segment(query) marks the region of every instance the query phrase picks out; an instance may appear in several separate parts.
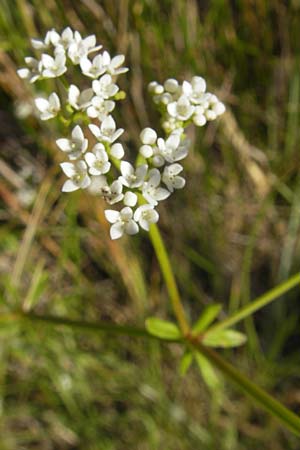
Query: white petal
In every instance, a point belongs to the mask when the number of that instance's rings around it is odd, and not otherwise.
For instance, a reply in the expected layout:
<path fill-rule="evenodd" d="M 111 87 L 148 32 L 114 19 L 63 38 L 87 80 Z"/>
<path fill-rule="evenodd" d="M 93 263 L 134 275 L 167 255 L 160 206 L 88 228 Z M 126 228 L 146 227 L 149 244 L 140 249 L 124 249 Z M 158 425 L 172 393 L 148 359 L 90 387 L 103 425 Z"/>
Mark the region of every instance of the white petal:
<path fill-rule="evenodd" d="M 98 126 L 94 125 L 95 124 L 92 124 L 88 125 L 90 130 L 95 137 L 98 138 L 101 136 L 101 132 Z"/>
<path fill-rule="evenodd" d="M 72 133 L 72 139 L 77 140 L 81 142 L 83 142 L 84 138 L 84 135 L 82 130 L 80 126 L 78 125 L 77 125 L 73 128 Z"/>
<path fill-rule="evenodd" d="M 51 107 L 57 111 L 60 109 L 60 100 L 57 94 L 56 93 L 52 93 L 49 97 L 49 103 Z"/>
<path fill-rule="evenodd" d="M 158 169 L 151 169 L 149 172 L 149 179 L 148 183 L 153 187 L 157 187 L 159 184 L 161 179 L 161 175 Z"/>
<path fill-rule="evenodd" d="M 174 180 L 173 185 L 175 189 L 180 189 L 184 187 L 186 183 L 186 181 L 183 177 L 177 176 Z"/>
<path fill-rule="evenodd" d="M 137 201 L 137 195 L 134 193 L 130 191 L 129 191 L 125 193 L 124 200 L 123 200 L 125 205 L 130 207 L 134 207 L 136 205 Z"/>
<path fill-rule="evenodd" d="M 71 151 L 72 147 L 71 146 L 70 140 L 63 138 L 56 140 L 56 143 L 59 148 L 63 151 L 67 152 Z"/>
<path fill-rule="evenodd" d="M 167 105 L 167 110 L 170 116 L 175 117 L 176 117 L 177 113 L 177 102 L 172 102 Z"/>
<path fill-rule="evenodd" d="M 109 135 L 113 133 L 116 129 L 116 124 L 112 116 L 108 116 L 102 123 L 101 127 L 101 131 L 104 133 Z"/>
<path fill-rule="evenodd" d="M 119 211 L 113 210 L 105 210 L 104 213 L 107 220 L 108 221 L 111 223 L 114 223 L 118 221 L 120 217 L 120 215 Z"/>
<path fill-rule="evenodd" d="M 149 145 L 142 145 L 139 150 L 139 151 L 144 158 L 150 158 L 153 154 L 153 150 L 151 146 Z"/>
<path fill-rule="evenodd" d="M 155 194 L 154 196 L 155 200 L 160 201 L 164 200 L 170 196 L 170 192 L 167 189 L 161 188 L 160 187 L 156 189 Z"/>
<path fill-rule="evenodd" d="M 24 79 L 28 78 L 30 74 L 30 70 L 27 68 L 22 68 L 18 70 L 17 71 L 17 72 L 20 78 Z"/>
<path fill-rule="evenodd" d="M 62 188 L 62 192 L 72 192 L 79 189 L 79 187 L 71 180 L 67 180 L 64 184 Z"/>
<path fill-rule="evenodd" d="M 137 224 L 134 220 L 129 220 L 129 222 L 125 224 L 125 232 L 130 235 L 134 235 L 134 234 L 138 233 L 139 229 L 138 225 Z"/>
<path fill-rule="evenodd" d="M 92 66 L 92 64 L 90 60 L 86 57 L 82 57 L 80 60 L 80 66 L 83 73 L 88 73 L 90 70 Z"/>
<path fill-rule="evenodd" d="M 122 159 L 124 155 L 124 149 L 121 143 L 116 143 L 111 146 L 111 155 L 116 158 L 118 159 Z"/>
<path fill-rule="evenodd" d="M 86 153 L 84 157 L 87 163 L 90 167 L 95 163 L 96 159 L 95 155 L 93 153 L 89 152 L 87 153 Z"/>
<path fill-rule="evenodd" d="M 110 235 L 112 240 L 118 239 L 118 238 L 122 237 L 123 233 L 124 233 L 124 229 L 123 225 L 119 222 L 117 222 L 112 225 L 110 229 Z"/>
<path fill-rule="evenodd" d="M 116 68 L 120 66 L 124 63 L 125 59 L 125 56 L 123 55 L 116 55 L 116 56 L 112 58 L 110 66 L 113 68 Z"/>
<path fill-rule="evenodd" d="M 157 133 L 152 128 L 146 127 L 148 128 L 143 129 L 140 135 L 141 142 L 146 145 L 153 145 L 156 141 L 157 137 Z"/>
<path fill-rule="evenodd" d="M 42 112 L 46 111 L 49 107 L 49 101 L 43 98 L 36 98 L 35 100 L 35 104 L 39 111 Z"/>
<path fill-rule="evenodd" d="M 122 174 L 126 179 L 126 177 L 134 174 L 134 169 L 132 165 L 129 162 L 125 161 L 121 161 L 120 168 Z"/>
<path fill-rule="evenodd" d="M 66 162 L 65 163 L 61 163 L 60 165 L 63 171 L 68 177 L 72 177 L 76 172 L 75 169 L 74 164 Z"/>
<path fill-rule="evenodd" d="M 72 84 L 71 86 L 70 84 L 68 95 L 68 99 L 69 103 L 73 106 L 77 106 L 77 102 L 80 94 L 80 91 L 78 87 Z"/>
<path fill-rule="evenodd" d="M 87 175 L 86 175 L 83 180 L 80 184 L 80 187 L 83 189 L 87 188 L 91 183 L 91 180 L 89 176 Z"/>
<path fill-rule="evenodd" d="M 43 65 L 46 69 L 51 68 L 54 66 L 54 60 L 50 55 L 46 54 L 42 54 L 41 59 Z"/>

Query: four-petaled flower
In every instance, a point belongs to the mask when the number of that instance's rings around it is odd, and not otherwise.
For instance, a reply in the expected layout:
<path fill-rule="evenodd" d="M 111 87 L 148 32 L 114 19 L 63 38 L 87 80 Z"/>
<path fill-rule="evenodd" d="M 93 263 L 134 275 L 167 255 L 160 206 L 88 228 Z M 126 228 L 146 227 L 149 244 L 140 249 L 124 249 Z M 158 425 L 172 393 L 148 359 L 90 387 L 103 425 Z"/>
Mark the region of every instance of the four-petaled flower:
<path fill-rule="evenodd" d="M 70 192 L 80 189 L 78 188 L 85 189 L 90 185 L 91 181 L 87 173 L 87 166 L 85 162 L 80 160 L 74 163 L 65 162 L 60 164 L 63 171 L 69 178 L 64 184 L 62 188 L 62 192 Z"/>
<path fill-rule="evenodd" d="M 109 161 L 108 155 L 103 144 L 99 143 L 95 145 L 93 149 L 93 153 L 88 151 L 85 155 L 85 160 L 89 167 L 89 173 L 92 175 L 98 175 L 105 174 L 110 170 L 111 164 Z"/>
<path fill-rule="evenodd" d="M 91 100 L 94 94 L 93 95 L 93 90 L 90 88 L 84 90 L 80 92 L 79 88 L 78 87 L 74 85 L 70 85 L 68 93 L 68 99 L 69 103 L 74 109 L 79 110 L 85 110 L 91 104 Z"/>
<path fill-rule="evenodd" d="M 36 98 L 35 100 L 35 104 L 40 113 L 40 116 L 41 120 L 48 120 L 55 117 L 58 113 L 60 110 L 61 106 L 59 98 L 56 93 L 52 93 L 49 97 L 48 100 L 43 98 Z"/>
<path fill-rule="evenodd" d="M 170 193 L 167 189 L 160 187 L 161 175 L 158 169 L 154 168 L 149 171 L 148 176 L 148 181 L 144 182 L 142 189 L 142 194 L 145 199 L 150 203 L 148 204 L 157 205 L 160 200 L 161 201 L 169 197 Z"/>
<path fill-rule="evenodd" d="M 70 160 L 76 159 L 87 150 L 88 144 L 88 140 L 84 136 L 83 132 L 80 126 L 78 125 L 73 128 L 71 135 L 71 139 L 62 138 L 55 141 L 57 145 L 62 151 L 67 153 Z"/>
<path fill-rule="evenodd" d="M 67 71 L 66 62 L 66 57 L 64 52 L 58 52 L 55 56 L 54 58 L 51 56 L 47 54 L 42 54 L 41 59 L 42 65 L 43 67 L 42 74 L 44 78 L 55 78 L 60 76 L 66 72 Z"/>
<path fill-rule="evenodd" d="M 105 217 L 112 225 L 110 229 L 110 235 L 113 240 L 120 238 L 124 233 L 131 235 L 137 234 L 139 229 L 137 224 L 133 218 L 133 211 L 130 207 L 126 206 L 121 211 L 109 210 L 105 210 Z"/>
<path fill-rule="evenodd" d="M 112 143 L 116 141 L 124 131 L 124 129 L 116 129 L 116 124 L 114 120 L 111 115 L 108 115 L 103 121 L 99 127 L 93 124 L 89 124 L 89 128 L 93 135 L 100 141 L 106 142 L 111 144 Z"/>
<path fill-rule="evenodd" d="M 147 173 L 148 167 L 146 164 L 138 166 L 136 170 L 134 168 L 130 163 L 126 161 L 122 161 L 120 165 L 120 170 L 122 175 L 118 178 L 124 186 L 132 188 L 136 188 L 142 186 L 144 180 Z"/>
<path fill-rule="evenodd" d="M 150 225 L 153 223 L 157 223 L 159 216 L 158 212 L 155 210 L 153 205 L 148 204 L 144 204 L 137 208 L 134 214 L 134 220 L 139 223 L 140 227 L 147 231 L 149 231 Z"/>
<path fill-rule="evenodd" d="M 186 182 L 184 178 L 180 176 L 177 175 L 181 172 L 182 172 L 183 168 L 180 164 L 176 163 L 165 167 L 163 173 L 162 180 L 165 184 L 170 192 L 173 192 L 175 188 L 176 189 L 180 189 L 184 187 Z"/>

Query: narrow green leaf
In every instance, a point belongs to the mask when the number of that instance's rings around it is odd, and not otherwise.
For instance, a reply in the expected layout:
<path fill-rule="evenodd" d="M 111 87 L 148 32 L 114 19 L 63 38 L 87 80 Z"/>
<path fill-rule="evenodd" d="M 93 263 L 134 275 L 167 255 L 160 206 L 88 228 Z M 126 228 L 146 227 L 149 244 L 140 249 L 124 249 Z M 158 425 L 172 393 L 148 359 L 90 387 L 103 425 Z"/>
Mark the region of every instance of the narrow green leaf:
<path fill-rule="evenodd" d="M 187 372 L 191 365 L 193 360 L 193 354 L 190 352 L 186 352 L 183 356 L 180 362 L 179 371 L 181 376 L 184 376 Z"/>
<path fill-rule="evenodd" d="M 247 338 L 243 333 L 230 329 L 223 330 L 217 330 L 216 332 L 212 332 L 203 337 L 203 341 L 202 341 L 204 345 L 212 347 L 218 347 L 227 348 L 240 346 L 246 342 Z"/>
<path fill-rule="evenodd" d="M 174 323 L 157 318 L 153 317 L 152 318 L 148 318 L 145 323 L 146 328 L 149 333 L 153 335 L 162 339 L 169 340 L 176 340 L 180 339 L 181 335 L 181 333 L 179 329 Z"/>
<path fill-rule="evenodd" d="M 200 353 L 199 352 L 195 352 L 195 359 L 197 363 L 199 369 L 204 382 L 205 382 L 209 389 L 213 391 L 220 389 L 221 385 L 221 380 L 214 368 L 207 358 Z"/>
<path fill-rule="evenodd" d="M 208 305 L 204 310 L 197 321 L 192 328 L 193 334 L 198 334 L 206 329 L 215 319 L 218 315 L 223 305 L 219 304 L 215 304 L 213 305 Z"/>
<path fill-rule="evenodd" d="M 278 298 L 282 298 L 281 296 L 296 286 L 300 284 L 300 273 L 298 273 L 261 296 L 249 303 L 239 310 L 235 312 L 224 320 L 217 323 L 211 327 L 208 331 L 209 334 L 219 330 L 227 328 L 237 323 L 247 317 L 251 315 L 258 310 L 262 308 Z"/>

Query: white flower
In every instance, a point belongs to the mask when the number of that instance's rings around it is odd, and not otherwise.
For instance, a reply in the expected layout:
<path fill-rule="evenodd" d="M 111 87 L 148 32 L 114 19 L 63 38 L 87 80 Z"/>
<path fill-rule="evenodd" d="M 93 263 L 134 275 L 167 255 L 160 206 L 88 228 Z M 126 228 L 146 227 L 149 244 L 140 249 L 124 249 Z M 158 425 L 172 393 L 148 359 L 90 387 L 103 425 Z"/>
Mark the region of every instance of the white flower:
<path fill-rule="evenodd" d="M 74 36 L 74 40 L 69 46 L 68 51 L 68 55 L 71 60 L 74 64 L 79 64 L 82 58 L 84 58 L 90 53 L 98 50 L 103 46 L 96 46 L 96 39 L 95 35 L 91 35 L 83 39 L 78 31 L 75 31 Z"/>
<path fill-rule="evenodd" d="M 57 114 L 60 110 L 61 106 L 59 98 L 56 93 L 52 93 L 49 97 L 48 100 L 43 98 L 36 98 L 35 100 L 35 104 L 40 113 L 40 116 L 41 120 L 48 120 L 56 116 Z"/>
<path fill-rule="evenodd" d="M 96 95 L 104 99 L 108 99 L 108 98 L 112 97 L 118 92 L 119 88 L 116 84 L 113 83 L 112 78 L 109 74 L 105 74 L 98 80 L 94 80 L 92 84 L 93 89 Z"/>
<path fill-rule="evenodd" d="M 70 179 L 65 182 L 62 188 L 62 192 L 71 192 L 80 189 L 85 189 L 90 185 L 91 181 L 87 173 L 87 166 L 84 161 L 79 160 L 75 164 L 67 162 L 59 164 L 64 172 Z"/>
<path fill-rule="evenodd" d="M 137 234 L 139 229 L 137 223 L 133 219 L 133 212 L 131 208 L 126 206 L 120 212 L 112 210 L 105 210 L 105 217 L 112 225 L 110 229 L 110 235 L 112 240 L 117 239 L 121 237 L 125 233 L 131 235 Z"/>
<path fill-rule="evenodd" d="M 145 145 L 151 145 L 155 144 L 157 137 L 157 133 L 152 128 L 146 127 L 148 128 L 144 128 L 140 134 L 140 138 L 142 143 Z"/>
<path fill-rule="evenodd" d="M 117 159 L 122 159 L 125 153 L 122 144 L 118 143 L 115 143 L 111 146 L 110 151 L 111 156 Z"/>
<path fill-rule="evenodd" d="M 100 192 L 101 196 L 110 204 L 114 204 L 121 201 L 124 197 L 124 194 L 122 193 L 123 187 L 122 183 L 118 180 L 116 180 L 109 186 L 105 177 L 101 180 Z"/>
<path fill-rule="evenodd" d="M 192 115 L 194 111 L 194 106 L 190 104 L 190 102 L 187 96 L 183 95 L 177 100 L 177 101 L 169 103 L 167 106 L 167 110 L 171 117 L 175 117 L 179 120 L 185 121 L 189 119 Z"/>
<path fill-rule="evenodd" d="M 100 141 L 111 143 L 112 143 L 120 137 L 120 135 L 125 131 L 122 129 L 117 129 L 116 131 L 116 124 L 114 120 L 111 115 L 110 115 L 105 118 L 101 124 L 101 126 L 99 127 L 93 124 L 89 124 L 89 128 L 93 135 Z"/>
<path fill-rule="evenodd" d="M 177 175 L 183 170 L 183 168 L 180 164 L 176 163 L 165 167 L 163 173 L 162 180 L 166 185 L 169 191 L 172 192 L 176 189 L 180 189 L 184 187 L 185 185 L 185 179 L 182 177 Z"/>
<path fill-rule="evenodd" d="M 74 34 L 71 28 L 67 27 L 62 31 L 61 36 L 58 33 L 54 34 L 53 31 L 50 37 L 51 41 L 54 46 L 60 46 L 64 48 L 64 49 L 68 49 L 73 42 L 74 40 Z"/>
<path fill-rule="evenodd" d="M 93 96 L 93 92 L 92 88 L 86 89 L 81 92 L 80 91 L 78 87 L 72 84 L 69 88 L 68 95 L 68 99 L 69 103 L 74 109 L 79 110 L 85 110 L 90 104 L 91 100 Z"/>
<path fill-rule="evenodd" d="M 123 185 L 127 187 L 136 188 L 142 186 L 144 180 L 147 173 L 148 165 L 145 164 L 143 165 L 138 166 L 136 170 L 134 168 L 129 162 L 125 161 L 121 161 L 120 168 L 120 169 L 122 176 L 119 177 L 119 179 Z"/>
<path fill-rule="evenodd" d="M 124 196 L 124 197 L 123 201 L 126 206 L 134 207 L 136 205 L 138 198 L 136 194 L 130 191 L 127 191 Z"/>
<path fill-rule="evenodd" d="M 110 54 L 106 51 L 104 51 L 102 57 L 103 66 L 104 66 L 106 71 L 110 74 L 114 76 L 127 72 L 129 69 L 125 67 L 120 67 L 123 63 L 125 59 L 125 55 L 118 55 L 114 57 L 113 56 L 112 60 Z"/>
<path fill-rule="evenodd" d="M 64 53 L 60 52 L 55 55 L 55 58 L 47 54 L 42 54 L 41 59 L 42 64 L 44 69 L 43 68 L 42 74 L 44 78 L 55 78 L 60 76 L 64 73 L 65 73 L 67 69 L 65 63 L 66 65 L 66 58 Z"/>
<path fill-rule="evenodd" d="M 189 99 L 191 103 L 196 104 L 200 104 L 202 101 L 203 95 L 205 92 L 206 88 L 206 84 L 205 80 L 201 77 L 197 76 L 194 76 L 191 81 L 191 83 L 184 81 L 182 85 L 182 91 L 185 96 Z"/>
<path fill-rule="evenodd" d="M 108 155 L 103 144 L 99 143 L 93 147 L 93 153 L 88 151 L 85 155 L 85 160 L 89 167 L 89 172 L 91 175 L 95 175 L 95 176 L 107 173 L 110 170 L 111 164 L 109 161 Z"/>
<path fill-rule="evenodd" d="M 70 139 L 62 138 L 55 141 L 57 145 L 62 151 L 66 152 L 71 160 L 77 159 L 81 154 L 85 152 L 88 146 L 88 140 L 85 138 L 81 128 L 79 125 L 78 125 L 73 128 L 71 136 L 73 137 Z"/>
<path fill-rule="evenodd" d="M 91 105 L 87 108 L 87 115 L 92 118 L 97 118 L 101 121 L 103 121 L 113 110 L 115 106 L 115 101 L 105 100 L 102 97 L 94 96 L 91 101 Z"/>
<path fill-rule="evenodd" d="M 97 78 L 101 75 L 106 71 L 106 67 L 103 64 L 103 59 L 102 55 L 96 55 L 91 62 L 87 57 L 82 57 L 80 61 L 80 66 L 83 74 L 91 78 Z"/>
<path fill-rule="evenodd" d="M 154 164 L 158 167 L 163 166 L 164 160 L 171 163 L 178 161 L 186 157 L 188 153 L 188 149 L 187 140 L 181 143 L 180 139 L 180 135 L 175 131 L 165 140 L 161 138 L 158 138 L 157 143 L 157 149 L 155 149 Z"/>
<path fill-rule="evenodd" d="M 25 61 L 28 67 L 17 70 L 19 77 L 23 79 L 27 79 L 30 83 L 33 83 L 42 77 L 42 62 L 32 57 L 25 57 Z"/>
<path fill-rule="evenodd" d="M 148 175 L 149 179 L 143 184 L 142 189 L 142 194 L 145 199 L 152 205 L 157 205 L 159 200 L 160 201 L 165 199 L 170 196 L 170 192 L 166 189 L 159 187 L 161 180 L 161 175 L 158 169 L 154 168 L 149 171 Z"/>
<path fill-rule="evenodd" d="M 154 206 L 149 204 L 145 204 L 137 208 L 134 214 L 134 220 L 139 223 L 140 227 L 149 232 L 150 224 L 158 222 L 159 216 L 158 212 L 154 209 Z"/>
<path fill-rule="evenodd" d="M 31 39 L 31 43 L 33 48 L 37 50 L 43 50 L 48 48 L 51 42 L 51 35 L 54 30 L 51 30 L 47 32 L 44 40 L 40 39 Z"/>

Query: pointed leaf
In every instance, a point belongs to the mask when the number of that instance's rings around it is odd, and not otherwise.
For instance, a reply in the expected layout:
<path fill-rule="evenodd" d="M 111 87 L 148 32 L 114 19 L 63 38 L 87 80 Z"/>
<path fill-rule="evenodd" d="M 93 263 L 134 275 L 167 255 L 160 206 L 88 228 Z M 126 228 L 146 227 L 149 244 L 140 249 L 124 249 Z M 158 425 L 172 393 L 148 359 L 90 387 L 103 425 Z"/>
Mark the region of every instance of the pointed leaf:
<path fill-rule="evenodd" d="M 157 318 L 153 317 L 152 318 L 148 318 L 145 323 L 147 331 L 151 334 L 162 339 L 169 340 L 175 340 L 180 339 L 181 335 L 181 333 L 177 326 L 174 323 Z"/>
<path fill-rule="evenodd" d="M 194 334 L 198 334 L 206 329 L 215 319 L 218 315 L 223 305 L 219 304 L 214 304 L 212 305 L 208 305 L 204 310 L 195 324 L 192 329 L 193 333 Z"/>
<path fill-rule="evenodd" d="M 217 330 L 214 332 L 208 333 L 203 339 L 203 344 L 207 346 L 214 347 L 220 347 L 227 348 L 240 346 L 246 342 L 247 338 L 243 333 L 236 331 L 232 329 L 226 329 L 222 330 Z"/>
<path fill-rule="evenodd" d="M 220 378 L 212 365 L 207 358 L 200 353 L 199 352 L 195 352 L 195 359 L 199 368 L 202 377 L 208 388 L 215 392 L 217 390 L 221 388 L 222 384 L 221 378 Z"/>
<path fill-rule="evenodd" d="M 181 376 L 184 376 L 187 372 L 190 367 L 193 360 L 193 354 L 190 352 L 185 352 L 180 362 L 179 371 Z"/>

